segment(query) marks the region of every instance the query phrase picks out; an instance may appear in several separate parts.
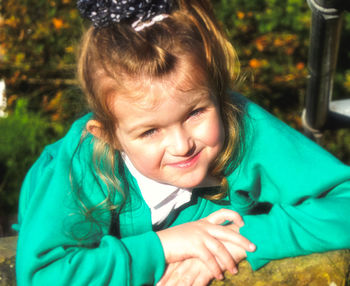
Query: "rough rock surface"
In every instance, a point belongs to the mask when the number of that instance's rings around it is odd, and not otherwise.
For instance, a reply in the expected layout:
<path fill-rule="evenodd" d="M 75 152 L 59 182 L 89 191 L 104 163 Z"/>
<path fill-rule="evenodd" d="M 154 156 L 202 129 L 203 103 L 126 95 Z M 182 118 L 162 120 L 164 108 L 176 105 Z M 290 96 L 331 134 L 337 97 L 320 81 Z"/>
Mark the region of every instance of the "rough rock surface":
<path fill-rule="evenodd" d="M 244 261 L 239 266 L 239 274 L 233 275 L 226 273 L 224 281 L 213 281 L 210 286 L 228 286 L 232 285 L 237 286 L 333 286 L 350 286 L 350 250 L 340 250 L 319 254 L 314 254 L 306 256 L 286 259 L 271 262 L 264 267 L 257 271 L 253 272 L 250 267 L 248 262 Z M 0 286 L 11 286 L 16 285 L 15 278 L 15 256 L 17 237 L 0 238 Z"/>
<path fill-rule="evenodd" d="M 253 272 L 250 267 L 248 262 L 244 261 L 239 266 L 239 274 L 234 276 L 228 273 L 225 276 L 225 280 L 221 281 L 214 281 L 211 286 L 231 285 L 240 286 L 246 285 L 253 286 L 262 286 L 266 285 L 271 286 L 350 286 L 350 250 L 340 250 L 338 251 L 333 251 L 321 254 L 318 253 L 306 256 L 285 259 L 271 262 L 257 271 Z"/>
<path fill-rule="evenodd" d="M 9 286 L 16 285 L 15 278 L 15 256 L 17 237 L 2 237 L 4 238 L 0 238 L 0 286 Z"/>

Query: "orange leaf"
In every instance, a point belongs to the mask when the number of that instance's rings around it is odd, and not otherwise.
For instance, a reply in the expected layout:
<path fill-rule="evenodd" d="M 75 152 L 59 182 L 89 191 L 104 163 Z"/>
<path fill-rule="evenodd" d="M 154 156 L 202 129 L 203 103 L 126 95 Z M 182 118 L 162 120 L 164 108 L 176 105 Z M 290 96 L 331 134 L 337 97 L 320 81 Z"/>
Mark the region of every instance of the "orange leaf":
<path fill-rule="evenodd" d="M 53 18 L 52 21 L 53 24 L 56 29 L 58 30 L 62 28 L 64 23 L 63 24 L 63 20 L 58 18 Z"/>
<path fill-rule="evenodd" d="M 300 70 L 304 69 L 305 65 L 303 62 L 298 62 L 296 66 L 297 69 Z"/>
<path fill-rule="evenodd" d="M 65 47 L 65 51 L 68 53 L 73 53 L 74 51 L 74 47 L 72 46 L 67 46 L 69 47 Z"/>
<path fill-rule="evenodd" d="M 261 52 L 264 51 L 268 44 L 267 42 L 267 38 L 264 36 L 257 38 L 255 41 L 256 48 Z"/>
<path fill-rule="evenodd" d="M 242 20 L 245 16 L 245 13 L 244 13 L 240 11 L 238 11 L 237 14 L 238 19 Z"/>
<path fill-rule="evenodd" d="M 258 68 L 262 66 L 262 62 L 257 59 L 254 58 L 249 61 L 249 66 L 253 68 Z"/>

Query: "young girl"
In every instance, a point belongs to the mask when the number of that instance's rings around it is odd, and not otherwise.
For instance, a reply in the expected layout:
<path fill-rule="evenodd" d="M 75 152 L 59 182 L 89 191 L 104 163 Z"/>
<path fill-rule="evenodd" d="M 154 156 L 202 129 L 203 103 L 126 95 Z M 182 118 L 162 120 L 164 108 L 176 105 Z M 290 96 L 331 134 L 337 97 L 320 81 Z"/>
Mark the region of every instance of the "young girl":
<path fill-rule="evenodd" d="M 83 38 L 78 68 L 78 73 L 92 112 L 76 121 L 63 139 L 47 147 L 29 172 L 22 187 L 19 210 L 17 261 L 17 277 L 19 285 L 142 285 L 146 284 L 179 285 L 206 285 L 213 278 L 221 279 L 224 271 L 237 272 L 236 264 L 246 257 L 255 270 L 273 259 L 350 247 L 350 203 L 350 169 L 313 143 L 240 95 L 230 92 L 239 70 L 234 51 L 217 24 L 207 0 L 154 1 L 150 0 L 109 1 L 79 0 L 78 6 L 83 15 L 94 23 Z"/>

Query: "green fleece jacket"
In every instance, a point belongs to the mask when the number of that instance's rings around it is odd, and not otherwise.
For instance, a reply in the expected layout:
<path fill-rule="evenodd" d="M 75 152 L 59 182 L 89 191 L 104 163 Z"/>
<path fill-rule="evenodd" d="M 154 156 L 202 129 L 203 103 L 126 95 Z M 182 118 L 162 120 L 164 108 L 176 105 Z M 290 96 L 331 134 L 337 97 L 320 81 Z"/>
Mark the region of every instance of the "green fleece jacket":
<path fill-rule="evenodd" d="M 119 204 L 124 200 L 118 194 L 110 190 L 95 170 L 92 155 L 93 140 L 90 134 L 80 140 L 91 114 L 76 121 L 63 139 L 47 147 L 27 175 L 22 187 L 19 208 L 18 228 L 19 232 L 16 269 L 18 285 L 134 285 L 155 284 L 161 277 L 165 268 L 164 252 L 157 235 L 152 227 L 150 210 L 142 197 L 136 181 L 120 160 L 116 164 L 114 172 L 120 176 L 122 189 L 126 191 L 127 198 L 122 207 L 115 211 L 106 210 L 106 206 Z M 324 150 L 253 103 L 246 101 L 244 111 L 244 125 L 246 136 L 244 153 L 240 165 L 228 176 L 229 190 L 228 196 L 219 202 L 207 201 L 195 189 L 192 201 L 171 216 L 162 227 L 167 227 L 199 219 L 222 207 L 238 211 L 243 217 L 245 224 L 241 229 L 242 234 L 258 246 L 254 253 L 248 253 L 248 259 L 253 269 L 257 269 L 271 260 L 329 250 L 350 248 L 350 169 Z M 96 206 L 87 221 L 83 210 Z"/>

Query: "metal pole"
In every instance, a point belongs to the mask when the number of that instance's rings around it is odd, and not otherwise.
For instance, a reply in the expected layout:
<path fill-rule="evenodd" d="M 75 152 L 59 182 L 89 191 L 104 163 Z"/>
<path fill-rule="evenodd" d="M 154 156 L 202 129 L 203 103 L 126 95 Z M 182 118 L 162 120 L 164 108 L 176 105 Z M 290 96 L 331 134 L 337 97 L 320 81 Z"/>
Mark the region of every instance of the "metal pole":
<path fill-rule="evenodd" d="M 308 82 L 304 114 L 303 119 L 304 128 L 307 134 L 315 139 L 320 135 L 327 122 L 329 111 L 329 103 L 332 97 L 333 83 L 333 79 L 336 66 L 340 38 L 343 10 L 336 8 L 342 6 L 342 1 L 318 0 L 307 0 L 312 12 L 312 16 L 308 62 L 309 75 Z"/>

